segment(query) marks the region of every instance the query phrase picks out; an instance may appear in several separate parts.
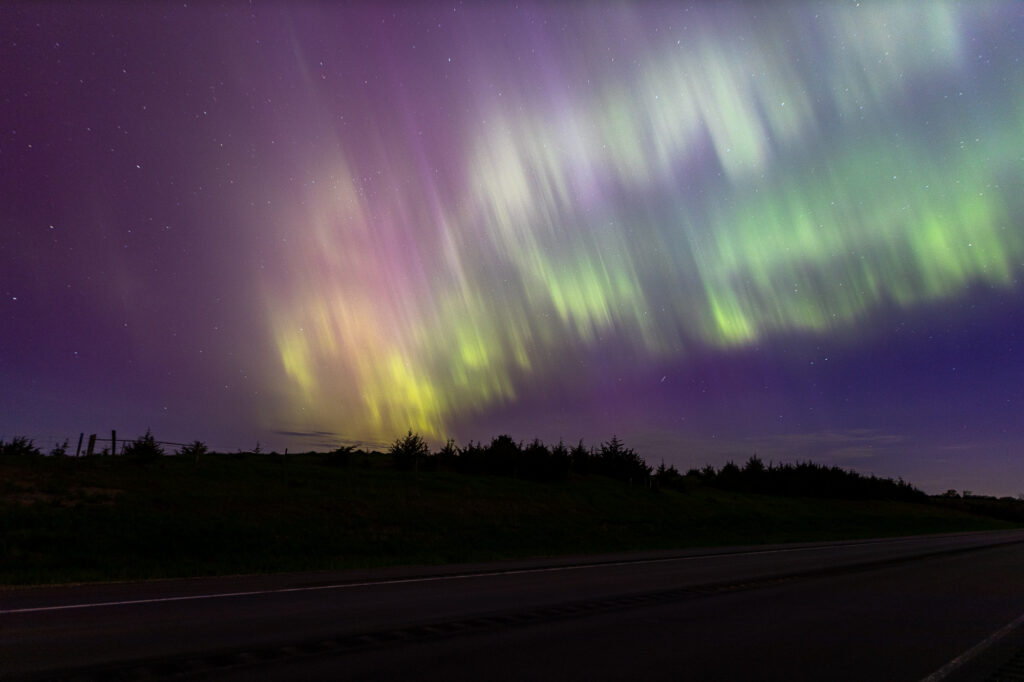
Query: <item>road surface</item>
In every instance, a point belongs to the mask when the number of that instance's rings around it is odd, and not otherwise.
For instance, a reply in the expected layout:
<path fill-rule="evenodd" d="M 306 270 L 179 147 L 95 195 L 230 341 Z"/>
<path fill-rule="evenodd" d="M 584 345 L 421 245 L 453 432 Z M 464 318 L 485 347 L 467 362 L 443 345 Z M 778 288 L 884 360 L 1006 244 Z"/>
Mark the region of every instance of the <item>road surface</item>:
<path fill-rule="evenodd" d="M 0 590 L 0 679 L 318 679 L 519 680 L 524 679 L 925 680 L 983 679 L 1024 646 L 1018 621 L 1024 613 L 1024 530 L 831 543 L 815 543 L 508 562 L 493 564 Z"/>

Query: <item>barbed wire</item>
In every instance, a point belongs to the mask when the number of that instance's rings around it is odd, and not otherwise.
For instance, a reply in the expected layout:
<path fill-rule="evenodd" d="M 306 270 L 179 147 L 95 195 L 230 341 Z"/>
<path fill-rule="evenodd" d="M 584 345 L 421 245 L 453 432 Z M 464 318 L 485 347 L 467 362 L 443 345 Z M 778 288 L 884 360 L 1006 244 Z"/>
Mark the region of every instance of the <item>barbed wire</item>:
<path fill-rule="evenodd" d="M 33 433 L 15 432 L 17 433 L 0 433 L 0 443 L 9 443 L 18 438 L 24 438 L 46 456 L 63 446 L 66 456 L 86 456 L 91 435 L 95 435 L 93 455 L 108 452 L 113 438 L 82 432 L 68 436 L 59 436 L 52 433 L 37 432 Z M 375 451 L 383 448 L 370 442 L 341 439 L 342 445 L 348 444 L 367 451 Z M 117 454 L 121 454 L 123 448 L 138 441 L 138 437 L 116 437 Z M 176 448 L 182 448 L 193 444 L 168 441 L 154 440 L 155 444 Z M 254 452 L 253 448 L 216 449 L 220 453 L 243 452 Z M 338 447 L 337 442 L 332 443 L 324 442 L 315 445 L 332 450 Z M 291 448 L 295 452 L 305 452 L 306 450 Z M 109 444 L 104 448 L 99 444 Z M 290 449 L 285 447 L 286 452 Z"/>
<path fill-rule="evenodd" d="M 20 433 L 8 434 L 0 433 L 0 442 L 8 443 L 17 438 L 23 438 L 29 441 L 44 454 L 49 454 L 63 446 L 67 455 L 75 455 L 79 446 L 78 441 L 80 436 L 82 438 L 79 455 L 85 455 L 91 435 L 82 432 L 78 435 L 63 437 L 42 433 L 28 434 Z M 118 452 L 122 450 L 124 446 L 134 443 L 138 438 L 122 438 L 118 437 L 116 441 Z M 184 447 L 190 444 L 184 443 L 155 440 L 154 442 L 160 445 L 178 447 Z M 111 443 L 113 439 L 109 437 L 101 437 L 96 433 L 94 444 Z M 109 446 L 105 448 L 95 448 L 93 454 L 109 451 Z"/>

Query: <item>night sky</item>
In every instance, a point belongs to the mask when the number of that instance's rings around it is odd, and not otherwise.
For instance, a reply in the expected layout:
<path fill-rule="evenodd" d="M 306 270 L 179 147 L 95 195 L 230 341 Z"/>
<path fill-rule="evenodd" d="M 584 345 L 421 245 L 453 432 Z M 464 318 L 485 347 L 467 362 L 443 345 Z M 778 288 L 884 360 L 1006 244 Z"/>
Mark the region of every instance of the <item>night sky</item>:
<path fill-rule="evenodd" d="M 1004 496 L 1024 490 L 1024 3 L 910 2 L 745 3 L 252 3 L 3 3 L 0 15 L 0 439 L 26 434 L 45 447 L 81 432 L 205 442 L 217 449 L 309 450 L 357 442 L 380 447 L 411 428 L 435 442 L 493 437 L 599 442 L 616 434 L 648 460 L 685 468 L 734 460 L 814 461 L 911 481 L 929 493 L 954 488 Z"/>

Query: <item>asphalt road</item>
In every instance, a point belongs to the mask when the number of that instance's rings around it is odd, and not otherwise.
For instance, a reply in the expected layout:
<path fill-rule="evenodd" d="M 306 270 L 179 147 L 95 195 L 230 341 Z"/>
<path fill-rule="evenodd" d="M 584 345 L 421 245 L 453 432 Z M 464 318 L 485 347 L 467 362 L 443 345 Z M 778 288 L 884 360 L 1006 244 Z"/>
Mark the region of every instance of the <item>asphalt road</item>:
<path fill-rule="evenodd" d="M 513 562 L 481 565 L 0 590 L 0 677 L 16 679 L 147 679 L 184 676 L 188 679 L 320 679 L 519 680 L 523 679 L 920 680 L 955 661 L 948 681 L 977 678 L 1017 650 L 1019 627 L 977 655 L 956 659 L 1024 614 L 1024 530 L 837 543 L 765 546 Z"/>

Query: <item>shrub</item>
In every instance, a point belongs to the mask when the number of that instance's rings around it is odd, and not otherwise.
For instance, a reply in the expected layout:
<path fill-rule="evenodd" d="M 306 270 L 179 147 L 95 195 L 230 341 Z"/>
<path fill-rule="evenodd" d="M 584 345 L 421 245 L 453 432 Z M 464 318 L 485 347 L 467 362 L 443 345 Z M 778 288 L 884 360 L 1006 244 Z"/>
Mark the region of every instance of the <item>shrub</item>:
<path fill-rule="evenodd" d="M 342 445 L 336 449 L 327 453 L 325 463 L 332 466 L 348 466 L 352 453 L 356 450 L 356 445 Z"/>
<path fill-rule="evenodd" d="M 54 446 L 50 453 L 51 456 L 60 457 L 66 456 L 69 445 L 68 441 L 66 440 L 62 443 Z"/>
<path fill-rule="evenodd" d="M 122 450 L 122 454 L 129 458 L 140 461 L 151 461 L 159 458 L 165 454 L 160 444 L 156 442 L 149 429 L 147 429 L 146 433 L 135 441 L 126 444 Z"/>
<path fill-rule="evenodd" d="M 182 446 L 176 455 L 187 457 L 192 457 L 197 464 L 200 457 L 208 453 L 208 447 L 203 442 L 196 440 L 189 444 Z"/>
<path fill-rule="evenodd" d="M 0 455 L 5 456 L 17 456 L 34 455 L 39 456 L 43 454 L 34 444 L 34 440 L 21 436 L 15 436 L 10 443 L 6 443 L 0 439 Z"/>

